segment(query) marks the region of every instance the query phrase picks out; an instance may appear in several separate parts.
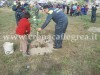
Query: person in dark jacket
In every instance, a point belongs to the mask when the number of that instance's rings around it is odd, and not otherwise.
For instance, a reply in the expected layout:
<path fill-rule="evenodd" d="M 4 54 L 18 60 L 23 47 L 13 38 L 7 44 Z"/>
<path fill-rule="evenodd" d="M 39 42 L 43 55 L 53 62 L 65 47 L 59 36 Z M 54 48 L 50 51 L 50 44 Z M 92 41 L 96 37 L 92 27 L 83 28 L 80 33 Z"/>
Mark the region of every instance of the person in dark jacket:
<path fill-rule="evenodd" d="M 73 16 L 74 11 L 73 10 L 73 5 L 72 3 L 70 10 L 70 16 Z"/>
<path fill-rule="evenodd" d="M 70 8 L 68 4 L 67 6 L 67 14 L 69 14 L 69 13 Z"/>
<path fill-rule="evenodd" d="M 16 12 L 15 13 L 16 22 L 18 25 L 19 20 L 21 19 L 23 15 L 23 10 L 25 9 L 21 6 L 20 2 L 15 5 L 13 5 L 12 10 Z"/>
<path fill-rule="evenodd" d="M 92 23 L 95 23 L 96 19 L 96 13 L 97 9 L 96 6 L 93 6 L 92 9 L 91 20 Z"/>
<path fill-rule="evenodd" d="M 51 19 L 56 23 L 55 28 L 55 35 L 54 48 L 57 49 L 62 48 L 62 42 L 64 35 L 64 34 L 66 31 L 66 29 L 68 25 L 68 20 L 66 14 L 64 14 L 62 10 L 58 8 L 49 8 L 47 4 L 46 6 L 43 7 L 45 13 L 49 15 L 47 16 L 46 20 L 42 26 L 43 27 L 36 29 L 39 31 L 43 30 L 49 23 L 51 20 Z M 61 38 L 58 38 L 59 37 Z"/>

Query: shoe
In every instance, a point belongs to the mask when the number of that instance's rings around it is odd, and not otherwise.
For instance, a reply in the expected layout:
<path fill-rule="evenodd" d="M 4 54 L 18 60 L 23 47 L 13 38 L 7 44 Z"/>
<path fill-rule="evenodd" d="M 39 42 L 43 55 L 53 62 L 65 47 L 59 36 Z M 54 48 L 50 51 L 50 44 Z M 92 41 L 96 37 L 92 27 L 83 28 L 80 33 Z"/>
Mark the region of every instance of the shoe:
<path fill-rule="evenodd" d="M 54 47 L 56 47 L 55 43 L 53 46 Z"/>
<path fill-rule="evenodd" d="M 21 53 L 23 50 L 20 50 Z"/>
<path fill-rule="evenodd" d="M 27 55 L 31 55 L 29 54 L 31 53 L 27 52 L 26 51 Z"/>
<path fill-rule="evenodd" d="M 26 52 L 23 52 L 22 55 L 25 56 L 30 56 L 30 54 Z"/>
<path fill-rule="evenodd" d="M 56 46 L 52 47 L 55 49 L 59 49 L 63 47 L 54 47 Z"/>

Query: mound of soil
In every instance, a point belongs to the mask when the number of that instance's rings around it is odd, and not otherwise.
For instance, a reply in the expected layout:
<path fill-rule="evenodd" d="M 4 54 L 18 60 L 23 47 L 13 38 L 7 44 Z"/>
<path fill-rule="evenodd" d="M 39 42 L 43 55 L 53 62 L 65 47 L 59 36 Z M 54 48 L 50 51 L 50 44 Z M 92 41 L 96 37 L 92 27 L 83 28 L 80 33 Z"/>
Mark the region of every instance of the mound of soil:
<path fill-rule="evenodd" d="M 46 53 L 52 53 L 53 47 L 53 41 L 51 39 L 47 39 L 43 40 L 44 39 L 39 39 L 34 41 L 29 45 L 31 45 L 30 54 L 33 55 L 44 55 Z"/>

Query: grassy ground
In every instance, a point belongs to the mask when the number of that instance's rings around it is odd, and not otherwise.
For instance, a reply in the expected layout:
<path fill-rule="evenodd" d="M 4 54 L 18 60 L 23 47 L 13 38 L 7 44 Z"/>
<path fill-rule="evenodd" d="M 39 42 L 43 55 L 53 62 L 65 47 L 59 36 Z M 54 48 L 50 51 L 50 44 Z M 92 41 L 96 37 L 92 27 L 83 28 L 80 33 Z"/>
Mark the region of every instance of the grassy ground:
<path fill-rule="evenodd" d="M 52 54 L 46 54 L 42 56 L 38 55 L 27 57 L 23 57 L 21 53 L 19 51 L 19 44 L 18 40 L 1 40 L 3 39 L 2 36 L 6 34 L 15 34 L 16 23 L 15 22 L 14 14 L 11 10 L 6 8 L 4 9 L 0 8 L 0 75 L 100 75 L 100 33 L 95 33 L 93 34 L 97 34 L 97 40 L 77 40 L 78 39 L 74 40 L 76 38 L 72 38 L 72 40 L 64 40 L 63 44 L 63 48 L 53 52 Z M 66 34 L 69 35 L 87 35 L 91 36 L 92 34 L 92 32 L 88 32 L 88 28 L 91 27 L 100 27 L 100 13 L 98 13 L 97 16 L 97 22 L 95 23 L 90 23 L 90 15 L 87 16 L 73 17 L 68 16 L 69 20 L 69 25 Z M 8 56 L 4 54 L 3 48 L 2 46 L 5 41 L 7 41 L 14 42 L 15 46 L 15 50 L 14 54 Z M 48 26 L 42 33 L 43 34 L 53 34 L 54 30 L 54 24 L 52 21 Z M 29 66 L 30 66 L 28 70 L 27 67 Z"/>

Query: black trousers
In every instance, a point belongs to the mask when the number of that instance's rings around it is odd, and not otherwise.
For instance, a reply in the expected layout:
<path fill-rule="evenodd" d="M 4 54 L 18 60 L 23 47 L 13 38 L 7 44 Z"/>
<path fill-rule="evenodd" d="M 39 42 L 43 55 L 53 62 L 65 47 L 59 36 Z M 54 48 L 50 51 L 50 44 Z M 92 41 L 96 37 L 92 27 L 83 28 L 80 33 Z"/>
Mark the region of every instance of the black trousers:
<path fill-rule="evenodd" d="M 67 14 L 69 14 L 69 9 L 67 9 Z"/>
<path fill-rule="evenodd" d="M 91 18 L 91 22 L 95 23 L 96 19 L 96 15 L 92 15 Z"/>
<path fill-rule="evenodd" d="M 64 22 L 66 23 L 60 23 L 56 24 L 55 29 L 55 37 L 54 44 L 56 48 L 62 47 L 62 42 L 64 37 L 64 33 L 65 33 L 67 28 L 68 22 Z"/>

